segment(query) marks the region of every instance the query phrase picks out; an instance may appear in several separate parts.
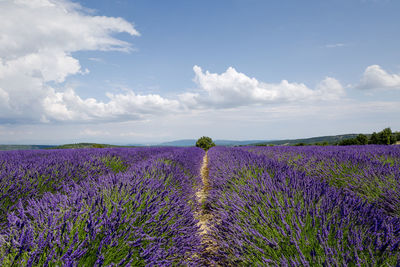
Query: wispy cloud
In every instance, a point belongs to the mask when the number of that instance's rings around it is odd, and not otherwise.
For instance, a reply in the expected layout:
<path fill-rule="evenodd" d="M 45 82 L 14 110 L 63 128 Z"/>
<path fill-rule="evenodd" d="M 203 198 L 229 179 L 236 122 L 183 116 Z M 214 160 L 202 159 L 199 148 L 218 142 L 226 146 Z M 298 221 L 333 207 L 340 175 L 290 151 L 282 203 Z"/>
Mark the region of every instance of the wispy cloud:
<path fill-rule="evenodd" d="M 99 130 L 95 130 L 86 128 L 79 133 L 81 134 L 79 135 L 92 137 L 97 136 L 110 136 L 110 132 L 109 131 Z"/>
<path fill-rule="evenodd" d="M 342 43 L 337 43 L 333 44 L 326 44 L 325 47 L 328 48 L 336 48 L 348 46 L 348 44 Z"/>
<path fill-rule="evenodd" d="M 104 62 L 104 60 L 100 58 L 95 57 L 92 57 L 88 58 L 88 60 L 96 62 Z"/>

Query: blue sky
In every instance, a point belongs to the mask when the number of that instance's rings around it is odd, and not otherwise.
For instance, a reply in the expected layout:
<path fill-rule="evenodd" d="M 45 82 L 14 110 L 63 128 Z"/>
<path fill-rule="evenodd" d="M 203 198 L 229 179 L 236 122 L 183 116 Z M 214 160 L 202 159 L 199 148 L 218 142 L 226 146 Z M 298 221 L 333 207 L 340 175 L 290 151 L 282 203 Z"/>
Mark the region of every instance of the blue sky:
<path fill-rule="evenodd" d="M 204 135 L 219 139 L 278 139 L 377 131 L 389 126 L 394 130 L 400 130 L 400 121 L 396 115 L 400 110 L 400 38 L 398 34 L 400 2 L 387 0 L 267 1 L 258 0 L 178 1 L 145 0 L 139 1 L 119 1 L 99 0 L 82 1 L 56 0 L 4 0 L 0 2 L 0 20 L 8 22 L 0 28 L 0 143 L 27 143 L 52 144 L 87 141 L 115 143 L 145 143 L 197 137 Z"/>

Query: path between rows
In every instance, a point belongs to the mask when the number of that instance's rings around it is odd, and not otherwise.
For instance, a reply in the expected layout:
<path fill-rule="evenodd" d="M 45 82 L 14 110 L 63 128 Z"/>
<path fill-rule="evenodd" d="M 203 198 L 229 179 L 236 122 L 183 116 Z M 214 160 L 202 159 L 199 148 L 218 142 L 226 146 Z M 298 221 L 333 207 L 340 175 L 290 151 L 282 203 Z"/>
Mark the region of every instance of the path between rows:
<path fill-rule="evenodd" d="M 202 244 L 205 248 L 201 256 L 204 260 L 206 265 L 215 266 L 217 264 L 213 264 L 206 259 L 210 254 L 214 254 L 218 249 L 217 245 L 209 236 L 213 223 L 215 223 L 213 214 L 209 212 L 203 208 L 203 204 L 207 199 L 211 188 L 209 179 L 208 157 L 207 152 L 203 158 L 203 161 L 201 169 L 202 186 L 199 187 L 196 193 L 196 198 L 198 203 L 199 209 L 195 213 L 196 218 L 199 220 L 198 225 L 201 228 L 199 233 L 201 237 Z"/>

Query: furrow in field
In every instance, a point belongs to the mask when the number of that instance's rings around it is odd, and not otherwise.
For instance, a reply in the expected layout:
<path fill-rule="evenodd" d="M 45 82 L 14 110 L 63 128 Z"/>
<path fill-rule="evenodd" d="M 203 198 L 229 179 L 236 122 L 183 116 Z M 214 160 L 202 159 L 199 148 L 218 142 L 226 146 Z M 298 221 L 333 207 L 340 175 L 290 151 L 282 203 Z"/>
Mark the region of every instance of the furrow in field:
<path fill-rule="evenodd" d="M 198 220 L 199 232 L 204 248 L 202 255 L 199 256 L 204 259 L 204 264 L 214 266 L 215 264 L 208 261 L 208 255 L 213 254 L 217 251 L 217 245 L 214 240 L 210 239 L 210 233 L 214 220 L 213 214 L 203 208 L 203 205 L 207 199 L 211 188 L 209 180 L 208 155 L 207 156 L 207 151 L 203 159 L 203 163 L 201 169 L 202 186 L 199 187 L 196 193 L 196 197 L 198 204 L 199 208 L 195 215 Z"/>

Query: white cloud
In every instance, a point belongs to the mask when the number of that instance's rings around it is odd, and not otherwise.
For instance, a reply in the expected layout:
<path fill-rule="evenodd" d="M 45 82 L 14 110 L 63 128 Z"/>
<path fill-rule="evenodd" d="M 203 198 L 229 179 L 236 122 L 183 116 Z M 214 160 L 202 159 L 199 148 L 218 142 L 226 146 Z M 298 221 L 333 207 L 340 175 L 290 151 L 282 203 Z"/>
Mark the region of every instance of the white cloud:
<path fill-rule="evenodd" d="M 313 99 L 322 100 L 336 100 L 345 95 L 345 91 L 343 87 L 338 80 L 335 79 L 330 77 L 327 77 L 316 86 L 316 90 L 313 91 L 314 96 L 312 97 Z"/>
<path fill-rule="evenodd" d="M 109 131 L 99 130 L 87 129 L 85 129 L 80 132 L 80 135 L 85 136 L 95 137 L 100 136 L 110 136 L 110 132 Z"/>
<path fill-rule="evenodd" d="M 148 144 L 180 139 L 187 139 L 198 138 L 204 135 L 210 136 L 214 139 L 248 140 L 253 139 L 279 139 L 294 138 L 362 132 L 367 133 L 380 130 L 389 126 L 394 130 L 400 130 L 400 122 L 397 117 L 400 112 L 400 106 L 396 100 L 390 101 L 370 101 L 364 102 L 359 100 L 347 98 L 337 102 L 317 102 L 310 105 L 304 105 L 300 103 L 287 103 L 279 105 L 251 106 L 225 110 L 198 110 L 162 116 L 156 116 L 146 120 L 118 122 L 99 122 L 92 125 L 71 123 L 67 126 L 59 123 L 19 125 L 0 125 L 0 143 L 17 144 L 54 144 L 86 142 L 130 144 L 144 143 Z M 89 128 L 93 133 L 106 130 L 111 135 L 82 135 L 81 131 Z M 33 133 L 27 137 L 27 132 Z"/>
<path fill-rule="evenodd" d="M 185 93 L 180 95 L 180 100 L 189 107 L 197 106 L 198 107 L 205 107 L 210 106 L 220 108 L 226 108 L 259 104 L 265 104 L 281 102 L 290 102 L 314 100 L 336 100 L 345 94 L 344 89 L 336 79 L 328 77 L 319 83 L 314 91 L 302 83 L 290 83 L 286 79 L 277 84 L 261 82 L 254 78 L 251 78 L 242 73 L 236 71 L 234 68 L 230 67 L 222 74 L 203 72 L 199 66 L 194 66 L 195 78 L 194 80 L 202 91 L 198 93 Z"/>
<path fill-rule="evenodd" d="M 70 76 L 88 74 L 89 70 L 83 70 L 78 59 L 73 56 L 73 52 L 87 50 L 104 50 L 131 51 L 131 44 L 114 37 L 114 33 L 125 33 L 135 37 L 139 35 L 133 25 L 121 18 L 95 16 L 76 3 L 66 0 L 2 0 L 0 4 L 0 121 L 17 123 L 34 122 L 49 123 L 55 121 L 87 122 L 92 121 L 120 121 L 144 119 L 151 115 L 182 111 L 182 109 L 234 108 L 242 106 L 265 105 L 282 102 L 291 103 L 307 101 L 339 99 L 345 92 L 340 83 L 333 78 L 327 77 L 317 85 L 315 89 L 311 89 L 304 84 L 284 80 L 279 83 L 265 83 L 238 72 L 231 67 L 221 74 L 206 72 L 194 65 L 195 81 L 198 86 L 198 92 L 187 92 L 180 95 L 175 99 L 168 99 L 156 94 L 141 95 L 129 90 L 119 94 L 106 93 L 108 100 L 103 101 L 93 98 L 83 98 L 76 93 L 73 88 L 67 88 L 64 83 Z"/>
<path fill-rule="evenodd" d="M 355 87 L 361 89 L 400 89 L 400 74 L 390 74 L 378 65 L 372 65 L 367 67 L 363 74 L 359 84 Z"/>
<path fill-rule="evenodd" d="M 93 57 L 89 57 L 91 58 L 88 58 L 88 60 L 96 62 L 104 62 L 104 60 L 100 58 Z"/>
<path fill-rule="evenodd" d="M 72 89 L 63 92 L 54 92 L 44 99 L 45 119 L 49 120 L 66 121 L 86 121 L 101 120 L 105 121 L 110 120 L 124 120 L 141 119 L 144 115 L 153 114 L 158 114 L 164 112 L 170 112 L 178 109 L 179 105 L 178 101 L 165 99 L 158 95 L 138 95 L 129 90 L 126 94 L 107 94 L 109 102 L 102 102 L 93 98 L 83 99 L 76 94 Z"/>
<path fill-rule="evenodd" d="M 334 44 L 328 44 L 324 46 L 327 48 L 335 48 L 348 46 L 346 44 L 342 43 L 336 43 Z"/>
<path fill-rule="evenodd" d="M 64 88 L 63 82 L 70 76 L 80 74 L 87 74 L 89 70 L 82 70 L 80 62 L 70 54 L 75 51 L 88 50 L 107 50 L 127 51 L 131 50 L 131 45 L 116 38 L 111 34 L 124 32 L 133 36 L 139 35 L 132 24 L 121 18 L 116 18 L 101 16 L 94 16 L 85 11 L 80 5 L 66 0 L 8 0 L 0 2 L 0 115 L 0 121 L 15 122 L 86 121 L 97 120 L 123 120 L 138 119 L 147 114 L 151 114 L 174 110 L 179 105 L 177 101 L 165 99 L 158 95 L 138 95 L 129 90 L 122 94 L 107 94 L 109 102 L 102 102 L 92 98 L 83 99 L 71 88 Z"/>
<path fill-rule="evenodd" d="M 8 106 L 9 96 L 7 92 L 1 88 L 0 89 L 0 106 Z"/>
<path fill-rule="evenodd" d="M 125 32 L 133 36 L 139 35 L 132 24 L 121 18 L 117 18 L 101 16 L 92 16 L 85 13 L 83 8 L 77 4 L 66 0 L 6 0 L 0 2 L 2 27 L 0 29 L 0 55 L 4 58 L 8 59 L 37 53 L 41 51 L 55 51 L 71 52 L 83 50 L 122 50 L 126 51 L 130 49 L 130 44 L 120 40 L 111 36 L 111 33 L 120 32 Z"/>

